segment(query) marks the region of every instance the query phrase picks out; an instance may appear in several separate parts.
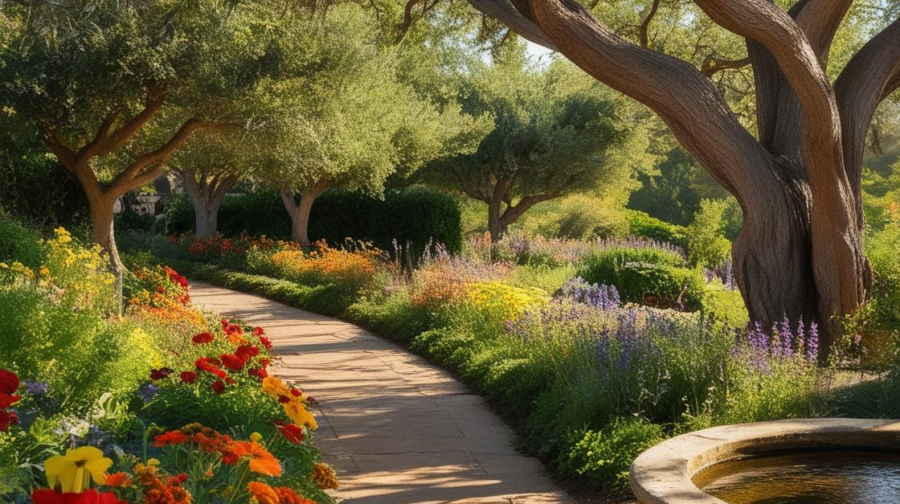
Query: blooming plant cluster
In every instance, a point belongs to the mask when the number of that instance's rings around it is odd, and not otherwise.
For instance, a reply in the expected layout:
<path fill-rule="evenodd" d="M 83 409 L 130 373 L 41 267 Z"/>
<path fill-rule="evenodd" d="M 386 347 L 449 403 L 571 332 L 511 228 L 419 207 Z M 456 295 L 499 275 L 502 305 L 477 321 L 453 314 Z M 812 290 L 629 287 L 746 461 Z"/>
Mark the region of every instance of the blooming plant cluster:
<path fill-rule="evenodd" d="M 17 413 L 9 409 L 20 400 L 21 396 L 15 395 L 20 385 L 18 376 L 14 373 L 8 370 L 0 369 L 0 432 L 8 432 L 10 425 L 18 424 L 19 420 Z"/>
<path fill-rule="evenodd" d="M 319 285 L 332 283 L 344 286 L 352 292 L 371 285 L 378 266 L 386 262 L 386 258 L 383 252 L 364 243 L 352 247 L 336 248 L 329 247 L 323 240 L 315 244 L 313 250 L 308 252 L 299 250 L 284 250 L 271 255 L 271 268 L 284 278 L 307 284 Z"/>
<path fill-rule="evenodd" d="M 129 312 L 138 317 L 145 317 L 166 320 L 172 323 L 181 325 L 187 330 L 204 326 L 205 321 L 202 315 L 191 307 L 189 284 L 186 278 L 170 267 L 162 265 L 157 265 L 153 267 L 135 265 L 132 272 L 136 280 L 135 284 L 129 285 L 131 294 L 128 304 Z"/>
<path fill-rule="evenodd" d="M 281 250 L 299 250 L 298 243 L 271 239 L 264 236 L 252 237 L 245 232 L 236 238 L 226 238 L 219 234 L 213 237 L 204 238 L 188 236 L 170 238 L 176 243 L 187 247 L 188 253 L 195 258 L 205 260 L 223 260 L 241 258 L 252 250 L 267 252 L 275 252 Z"/>

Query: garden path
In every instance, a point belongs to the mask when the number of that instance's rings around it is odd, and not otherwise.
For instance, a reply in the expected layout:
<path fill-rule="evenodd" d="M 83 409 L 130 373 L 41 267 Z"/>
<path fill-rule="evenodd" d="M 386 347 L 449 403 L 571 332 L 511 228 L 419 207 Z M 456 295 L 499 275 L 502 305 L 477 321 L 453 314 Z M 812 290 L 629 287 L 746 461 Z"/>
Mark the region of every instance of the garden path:
<path fill-rule="evenodd" d="M 306 393 L 320 400 L 319 429 L 315 441 L 329 463 L 336 467 L 342 487 L 334 495 L 353 504 L 495 503 L 510 504 L 575 502 L 548 478 L 540 461 L 515 452 L 513 431 L 488 409 L 486 402 L 448 374 L 396 345 L 379 338 L 354 325 L 304 311 L 258 297 L 194 281 L 191 291 L 194 304 L 264 327 L 282 361 L 275 371 L 281 377 L 295 382 Z"/>

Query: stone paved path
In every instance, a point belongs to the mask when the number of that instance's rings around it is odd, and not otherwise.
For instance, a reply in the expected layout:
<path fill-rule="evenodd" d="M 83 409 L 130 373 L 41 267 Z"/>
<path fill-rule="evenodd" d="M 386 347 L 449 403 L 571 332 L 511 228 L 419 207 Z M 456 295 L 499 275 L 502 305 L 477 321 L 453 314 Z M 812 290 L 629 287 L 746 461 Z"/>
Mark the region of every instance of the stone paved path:
<path fill-rule="evenodd" d="M 272 301 L 194 281 L 192 288 L 193 303 L 265 328 L 275 347 L 275 353 L 283 359 L 276 373 L 297 383 L 306 393 L 320 400 L 319 429 L 315 442 L 338 472 L 342 487 L 335 494 L 351 504 L 497 503 L 508 504 L 575 502 L 551 482 L 538 460 L 518 454 L 513 448 L 514 434 L 487 406 L 484 401 L 445 372 L 410 353 L 351 324 L 292 308 Z"/>

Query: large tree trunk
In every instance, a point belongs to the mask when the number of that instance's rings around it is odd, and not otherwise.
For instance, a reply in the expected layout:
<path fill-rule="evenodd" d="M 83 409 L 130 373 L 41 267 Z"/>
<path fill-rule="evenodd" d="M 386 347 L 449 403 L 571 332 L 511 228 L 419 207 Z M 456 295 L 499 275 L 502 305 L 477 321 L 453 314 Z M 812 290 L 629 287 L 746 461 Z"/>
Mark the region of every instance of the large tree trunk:
<path fill-rule="evenodd" d="M 503 202 L 491 201 L 488 205 L 488 229 L 492 245 L 498 243 L 506 229 L 501 220 L 502 207 Z"/>
<path fill-rule="evenodd" d="M 316 199 L 332 184 L 331 180 L 324 179 L 318 181 L 314 184 L 301 192 L 299 204 L 296 202 L 293 191 L 283 187 L 279 191 L 282 201 L 292 220 L 292 240 L 301 244 L 302 246 L 307 247 L 311 245 L 311 241 L 308 234 L 309 219 L 311 214 L 311 210 Z"/>
<path fill-rule="evenodd" d="M 716 86 L 697 69 L 686 62 L 630 42 L 620 37 L 574 0 L 468 0 L 476 8 L 503 21 L 532 40 L 558 50 L 593 77 L 654 110 L 670 128 L 679 141 L 718 182 L 739 200 L 744 214 L 744 227 L 733 248 L 736 277 L 752 319 L 768 326 L 787 317 L 795 324 L 800 320 L 820 322 L 823 357 L 838 333 L 841 317 L 854 313 L 864 303 L 871 286 L 871 272 L 862 248 L 864 221 L 861 202 L 861 167 L 866 135 L 877 105 L 900 86 L 900 20 L 894 21 L 856 54 L 832 86 L 825 72 L 828 54 L 836 32 L 853 0 L 799 1 L 786 13 L 769 0 L 693 0 L 715 23 L 747 40 L 749 59 L 754 69 L 759 134 L 757 139 L 741 125 Z"/>
<path fill-rule="evenodd" d="M 193 207 L 195 215 L 195 236 L 202 238 L 207 238 L 215 236 L 217 232 L 218 212 L 225 195 L 237 182 L 239 177 L 235 175 L 227 175 L 217 174 L 211 178 L 206 170 L 199 171 L 189 168 L 175 170 L 181 177 L 185 191 L 188 195 Z"/>
<path fill-rule="evenodd" d="M 101 246 L 104 254 L 108 256 L 110 271 L 115 276 L 117 304 L 119 311 L 123 306 L 123 280 L 125 268 L 118 253 L 114 232 L 114 213 L 115 199 L 95 195 L 88 197 L 92 230 L 92 241 Z"/>

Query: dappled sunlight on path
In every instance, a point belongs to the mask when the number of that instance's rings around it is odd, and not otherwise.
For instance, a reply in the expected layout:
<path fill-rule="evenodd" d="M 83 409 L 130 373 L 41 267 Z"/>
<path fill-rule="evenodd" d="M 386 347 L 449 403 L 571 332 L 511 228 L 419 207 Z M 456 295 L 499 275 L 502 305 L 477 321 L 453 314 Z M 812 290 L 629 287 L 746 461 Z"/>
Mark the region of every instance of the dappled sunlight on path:
<path fill-rule="evenodd" d="M 338 472 L 342 487 L 335 494 L 353 504 L 460 503 L 508 504 L 545 503 L 572 503 L 572 499 L 551 482 L 539 461 L 515 452 L 513 432 L 489 409 L 482 398 L 474 394 L 447 373 L 408 352 L 353 325 L 249 295 L 193 281 L 191 291 L 193 303 L 265 328 L 282 362 L 275 372 L 284 378 L 296 381 L 305 393 L 320 400 L 319 429 L 315 442 Z"/>

